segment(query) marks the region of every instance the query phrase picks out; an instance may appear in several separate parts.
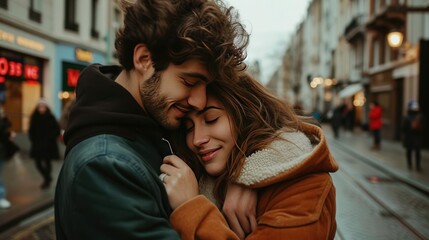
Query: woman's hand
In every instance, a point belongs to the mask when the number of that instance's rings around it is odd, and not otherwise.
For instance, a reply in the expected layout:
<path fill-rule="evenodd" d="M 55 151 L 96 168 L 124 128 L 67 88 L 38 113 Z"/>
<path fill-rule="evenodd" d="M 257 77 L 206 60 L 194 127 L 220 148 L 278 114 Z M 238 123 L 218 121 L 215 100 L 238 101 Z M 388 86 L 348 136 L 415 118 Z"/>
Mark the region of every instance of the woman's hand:
<path fill-rule="evenodd" d="M 243 239 L 256 228 L 257 225 L 255 216 L 256 216 L 257 195 L 256 191 L 238 184 L 230 184 L 228 187 L 224 204 L 222 209 L 231 229 L 235 232 L 240 239 Z"/>
<path fill-rule="evenodd" d="M 198 182 L 195 175 L 190 167 L 181 159 L 175 155 L 170 155 L 165 157 L 162 164 L 160 169 L 162 174 L 167 174 L 161 178 L 164 184 L 169 198 L 169 202 L 173 210 L 190 199 L 198 195 Z"/>

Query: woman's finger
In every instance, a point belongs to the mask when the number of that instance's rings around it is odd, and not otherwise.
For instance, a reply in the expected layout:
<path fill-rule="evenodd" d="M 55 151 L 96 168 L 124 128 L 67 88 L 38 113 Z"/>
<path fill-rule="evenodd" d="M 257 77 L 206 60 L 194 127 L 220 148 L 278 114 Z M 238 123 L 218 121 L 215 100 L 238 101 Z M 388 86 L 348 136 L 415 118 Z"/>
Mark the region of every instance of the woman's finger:
<path fill-rule="evenodd" d="M 235 213 L 229 212 L 224 212 L 224 214 L 232 231 L 241 239 L 243 239 L 245 238 L 245 234 L 237 218 Z"/>
<path fill-rule="evenodd" d="M 182 159 L 175 155 L 169 155 L 165 157 L 164 156 L 163 163 L 171 164 L 171 165 L 179 168 L 187 166 L 187 165 Z"/>

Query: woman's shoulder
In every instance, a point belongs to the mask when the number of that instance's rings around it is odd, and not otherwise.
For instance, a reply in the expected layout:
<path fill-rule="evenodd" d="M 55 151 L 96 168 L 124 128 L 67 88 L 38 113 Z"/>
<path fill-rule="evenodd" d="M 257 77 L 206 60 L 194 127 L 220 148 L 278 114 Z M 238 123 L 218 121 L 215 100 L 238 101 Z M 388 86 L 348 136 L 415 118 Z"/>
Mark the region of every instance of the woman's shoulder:
<path fill-rule="evenodd" d="M 321 221 L 328 221 L 328 218 L 335 222 L 335 190 L 332 179 L 328 173 L 321 173 L 317 174 L 310 174 L 300 179 L 300 181 L 296 181 L 270 186 L 260 197 L 259 203 L 264 204 L 258 207 L 266 210 L 259 218 L 259 223 L 269 227 L 282 228 L 288 228 L 288 233 L 294 228 L 300 229 L 305 232 L 310 232 L 317 229 L 312 227 L 312 224 L 316 224 Z M 328 214 L 329 216 L 322 217 L 323 214 Z M 323 211 L 323 209 L 328 209 L 328 211 Z"/>

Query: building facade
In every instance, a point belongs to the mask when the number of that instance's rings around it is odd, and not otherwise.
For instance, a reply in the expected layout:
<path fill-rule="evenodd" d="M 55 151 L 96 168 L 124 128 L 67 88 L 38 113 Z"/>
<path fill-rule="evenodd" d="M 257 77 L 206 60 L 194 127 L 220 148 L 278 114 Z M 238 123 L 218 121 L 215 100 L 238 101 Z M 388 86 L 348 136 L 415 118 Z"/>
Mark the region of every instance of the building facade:
<path fill-rule="evenodd" d="M 407 111 L 406 107 L 409 100 L 418 100 L 425 116 L 429 114 L 429 98 L 423 91 L 428 88 L 429 71 L 427 67 L 429 56 L 429 8 L 426 0 L 313 0 L 309 6 L 306 17 L 302 23 L 302 27 L 296 35 L 302 34 L 301 41 L 297 44 L 298 37 L 290 41 L 284 58 L 285 78 L 296 91 L 288 91 L 296 96 L 291 98 L 296 102 L 301 100 L 306 111 L 310 112 L 313 108 L 318 108 L 325 113 L 329 113 L 337 104 L 345 104 L 352 108 L 355 114 L 354 121 L 357 126 L 367 127 L 368 104 L 372 101 L 377 101 L 381 104 L 384 111 L 383 116 L 383 138 L 397 140 L 401 139 L 400 125 L 402 117 Z M 403 36 L 403 43 L 397 47 L 390 47 L 386 37 L 393 31 L 399 31 Z M 303 56 L 300 60 L 301 70 L 296 70 L 295 56 L 299 51 Z M 296 86 L 296 72 L 301 72 L 300 87 Z M 300 51 L 295 48 L 301 46 Z"/>
<path fill-rule="evenodd" d="M 116 62 L 113 49 L 114 35 L 113 31 L 117 29 L 122 21 L 117 1 L 83 0 L 1 0 L 0 4 L 0 101 L 7 115 L 11 119 L 13 131 L 26 132 L 28 128 L 29 120 L 38 99 L 45 98 L 48 102 L 54 114 L 59 118 L 63 106 L 74 94 L 74 90 L 80 71 L 90 63 L 112 63 Z"/>

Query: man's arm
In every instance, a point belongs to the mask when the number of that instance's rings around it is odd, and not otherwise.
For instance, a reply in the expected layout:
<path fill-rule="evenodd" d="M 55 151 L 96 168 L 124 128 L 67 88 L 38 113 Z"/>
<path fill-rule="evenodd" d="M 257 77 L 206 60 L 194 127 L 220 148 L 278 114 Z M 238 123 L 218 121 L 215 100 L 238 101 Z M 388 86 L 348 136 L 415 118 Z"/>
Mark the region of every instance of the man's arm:
<path fill-rule="evenodd" d="M 72 184 L 70 204 L 71 226 L 67 226 L 73 239 L 180 239 L 177 233 L 168 222 L 168 215 L 163 204 L 162 198 L 164 198 L 164 204 L 168 204 L 167 197 L 164 192 L 159 190 L 164 186 L 154 179 L 150 172 L 141 165 L 130 162 L 130 159 L 116 159 L 111 156 L 102 156 L 83 166 L 77 173 L 75 180 Z"/>

